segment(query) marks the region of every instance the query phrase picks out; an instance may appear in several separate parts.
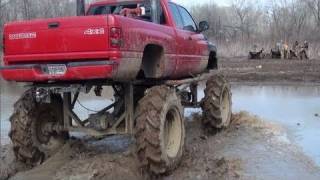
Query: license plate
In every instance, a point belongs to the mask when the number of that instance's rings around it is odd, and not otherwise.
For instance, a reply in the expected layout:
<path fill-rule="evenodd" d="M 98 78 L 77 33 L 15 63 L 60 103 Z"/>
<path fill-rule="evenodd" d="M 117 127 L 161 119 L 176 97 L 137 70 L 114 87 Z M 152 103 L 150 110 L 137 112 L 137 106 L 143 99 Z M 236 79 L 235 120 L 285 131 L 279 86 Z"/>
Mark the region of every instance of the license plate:
<path fill-rule="evenodd" d="M 51 75 L 64 75 L 66 73 L 67 69 L 66 65 L 60 64 L 56 65 L 58 64 L 53 64 L 55 65 L 47 65 L 48 74 Z"/>

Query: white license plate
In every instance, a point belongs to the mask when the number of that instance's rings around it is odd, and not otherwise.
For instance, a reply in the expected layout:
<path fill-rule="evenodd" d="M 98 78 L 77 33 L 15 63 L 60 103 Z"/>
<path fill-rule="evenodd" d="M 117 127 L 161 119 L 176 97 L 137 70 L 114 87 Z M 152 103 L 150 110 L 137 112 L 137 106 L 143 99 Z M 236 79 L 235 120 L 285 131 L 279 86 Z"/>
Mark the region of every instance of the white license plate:
<path fill-rule="evenodd" d="M 48 74 L 51 75 L 64 75 L 66 73 L 67 69 L 66 65 L 60 64 L 54 64 L 52 65 L 47 65 Z"/>

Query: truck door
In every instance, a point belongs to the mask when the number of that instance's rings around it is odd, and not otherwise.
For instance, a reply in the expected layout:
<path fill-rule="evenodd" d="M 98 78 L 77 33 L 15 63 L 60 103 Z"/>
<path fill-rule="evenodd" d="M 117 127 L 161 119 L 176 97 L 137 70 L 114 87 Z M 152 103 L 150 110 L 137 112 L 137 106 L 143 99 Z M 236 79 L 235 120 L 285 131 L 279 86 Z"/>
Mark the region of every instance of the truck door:
<path fill-rule="evenodd" d="M 199 73 L 205 69 L 207 65 L 208 61 L 208 55 L 209 55 L 207 42 L 205 40 L 202 34 L 197 33 L 197 27 L 192 17 L 186 9 L 181 6 L 177 5 L 173 3 L 169 3 L 170 8 L 176 22 L 177 46 L 177 54 L 178 52 L 177 60 L 177 64 L 175 74 L 177 76 L 188 76 L 191 74 L 195 74 Z"/>

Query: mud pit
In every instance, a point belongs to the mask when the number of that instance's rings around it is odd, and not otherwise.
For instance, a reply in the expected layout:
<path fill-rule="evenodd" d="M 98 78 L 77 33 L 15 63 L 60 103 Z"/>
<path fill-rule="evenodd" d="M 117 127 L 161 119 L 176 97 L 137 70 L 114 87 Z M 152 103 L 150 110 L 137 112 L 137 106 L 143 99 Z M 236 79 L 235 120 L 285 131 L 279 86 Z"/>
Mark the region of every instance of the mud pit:
<path fill-rule="evenodd" d="M 317 132 L 319 125 L 316 115 L 319 110 L 316 97 L 320 97 L 319 88 L 313 87 L 320 82 L 320 63 L 313 61 L 306 63 L 295 61 L 289 63 L 276 61 L 256 61 L 252 62 L 239 59 L 232 59 L 227 61 L 223 60 L 221 65 L 224 73 L 234 82 L 234 111 L 246 110 L 254 114 L 258 114 L 261 118 L 242 112 L 234 115 L 231 127 L 212 136 L 208 136 L 202 132 L 198 122 L 200 118 L 199 114 L 192 114 L 197 111 L 187 111 L 186 134 L 186 151 L 180 167 L 170 175 L 163 177 L 152 177 L 142 174 L 135 154 L 134 140 L 127 137 L 120 136 L 99 140 L 94 140 L 78 134 L 53 157 L 40 166 L 31 170 L 19 163 L 15 162 L 9 141 L 6 135 L 10 126 L 7 119 L 12 110 L 11 106 L 21 93 L 20 88 L 6 89 L 10 94 L 2 97 L 1 126 L 0 179 L 5 179 L 10 176 L 14 179 L 22 180 L 35 179 L 161 179 L 169 180 L 180 179 L 260 179 L 320 179 L 319 156 L 317 150 L 320 146 L 314 136 L 319 137 Z M 312 84 L 312 87 L 302 88 L 302 95 L 294 94 L 286 99 L 281 98 L 276 101 L 267 101 L 277 95 L 282 96 L 291 91 L 298 91 L 295 86 L 275 88 L 272 95 L 266 86 L 256 86 L 262 84 L 295 84 L 299 87 L 305 87 L 305 83 Z M 83 102 L 86 106 L 101 109 L 97 105 L 102 107 L 110 102 L 93 99 Z M 85 116 L 87 111 L 78 106 L 78 112 Z M 256 85 L 242 88 L 238 83 Z M 286 106 L 284 114 L 279 113 L 282 106 Z M 299 111 L 299 107 L 309 112 Z M 301 97 L 295 100 L 291 97 Z M 310 97 L 305 94 L 312 94 Z"/>
<path fill-rule="evenodd" d="M 233 121 L 230 128 L 220 132 L 213 136 L 206 136 L 201 130 L 199 123 L 200 115 L 196 114 L 186 122 L 187 130 L 186 152 L 180 167 L 169 176 L 157 178 L 166 180 L 177 179 L 257 179 L 320 179 L 320 169 L 314 164 L 312 160 L 303 153 L 300 148 L 283 139 L 285 132 L 281 127 L 275 124 L 267 123 L 245 112 L 233 115 Z M 154 179 L 140 172 L 137 159 L 134 154 L 134 141 L 127 137 L 114 137 L 101 140 L 93 140 L 88 138 L 74 139 L 67 144 L 54 156 L 38 167 L 28 171 L 18 173 L 11 178 L 16 180 L 51 179 Z M 5 145 L 1 151 L 1 175 L 4 179 L 8 174 L 14 175 L 14 171 L 20 171 L 26 168 L 15 162 L 11 150 L 10 145 Z"/>

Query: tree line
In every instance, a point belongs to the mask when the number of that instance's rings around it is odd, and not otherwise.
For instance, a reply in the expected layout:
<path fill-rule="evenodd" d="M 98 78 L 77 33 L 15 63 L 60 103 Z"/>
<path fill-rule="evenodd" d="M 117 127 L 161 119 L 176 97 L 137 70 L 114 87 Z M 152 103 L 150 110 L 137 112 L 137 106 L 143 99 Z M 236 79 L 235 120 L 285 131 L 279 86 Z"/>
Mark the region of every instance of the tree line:
<path fill-rule="evenodd" d="M 269 41 L 273 42 L 278 41 L 294 41 L 298 40 L 302 41 L 307 40 L 312 42 L 316 42 L 320 40 L 320 0 L 271 0 L 266 2 L 257 0 L 232 0 L 231 6 L 225 7 L 219 7 L 216 3 L 211 3 L 194 6 L 191 9 L 193 14 L 197 20 L 208 20 L 212 28 L 207 33 L 208 36 L 223 41 Z"/>
<path fill-rule="evenodd" d="M 267 1 L 261 0 L 231 0 L 231 5 L 222 7 L 217 5 L 212 1 L 206 4 L 196 5 L 189 9 L 197 21 L 203 20 L 207 20 L 212 28 L 206 32 L 208 37 L 221 43 L 228 42 L 242 42 L 252 43 L 257 42 L 273 43 L 281 41 L 291 42 L 298 40 L 302 41 L 307 40 L 311 42 L 320 42 L 320 0 L 271 0 Z M 61 16 L 68 16 L 76 14 L 76 5 L 75 0 L 0 0 L 0 36 L 2 36 L 3 23 L 18 20 L 40 18 L 47 18 Z"/>

